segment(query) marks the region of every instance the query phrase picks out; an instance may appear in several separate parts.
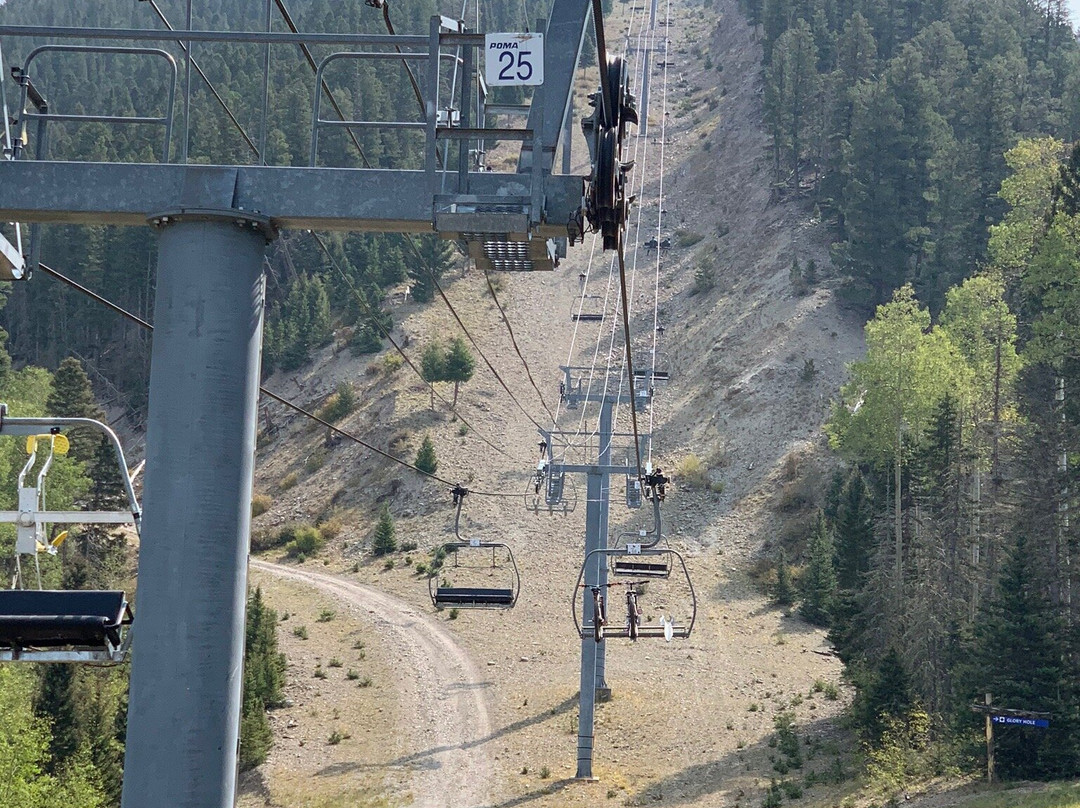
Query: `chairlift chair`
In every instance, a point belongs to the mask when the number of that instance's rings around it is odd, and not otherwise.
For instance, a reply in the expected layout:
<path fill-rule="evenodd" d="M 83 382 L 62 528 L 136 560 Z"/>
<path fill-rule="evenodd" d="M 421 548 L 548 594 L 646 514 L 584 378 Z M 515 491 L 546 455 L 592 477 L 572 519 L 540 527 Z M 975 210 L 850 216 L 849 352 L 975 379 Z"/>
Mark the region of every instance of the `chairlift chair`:
<path fill-rule="evenodd" d="M 643 578 L 670 578 L 672 567 L 672 551 L 667 548 L 644 548 L 639 544 L 629 543 L 624 547 L 625 553 L 611 554 L 610 559 L 610 566 L 612 574 L 616 576 L 629 576 Z"/>
<path fill-rule="evenodd" d="M 0 403 L 0 435 L 26 437 L 29 458 L 18 478 L 18 511 L 0 511 L 0 523 L 16 524 L 15 575 L 11 590 L 0 590 L 0 661 L 110 663 L 123 662 L 131 645 L 133 616 L 124 591 L 70 590 L 41 590 L 39 553 L 54 554 L 68 533 L 64 532 L 48 541 L 48 524 L 133 524 L 138 534 L 141 523 L 141 513 L 118 439 L 109 427 L 95 420 L 83 418 L 8 418 L 6 405 Z M 62 430 L 73 427 L 91 427 L 103 433 L 113 446 L 130 506 L 129 511 L 49 511 L 45 501 L 45 482 L 55 456 L 67 453 L 68 441 Z M 33 558 L 38 589 L 27 589 L 23 560 Z M 48 453 L 32 485 L 26 485 L 26 478 L 37 463 L 39 453 L 47 448 Z"/>
<path fill-rule="evenodd" d="M 512 608 L 516 603 L 520 589 L 520 574 L 510 547 L 502 542 L 485 542 L 478 539 L 462 540 L 460 533 L 460 519 L 462 507 L 469 490 L 457 484 L 452 490 L 453 500 L 456 509 L 454 531 L 459 541 L 445 544 L 444 549 L 453 559 L 452 569 L 458 574 L 466 575 L 465 586 L 455 586 L 448 582 L 442 571 L 428 578 L 429 595 L 435 608 Z M 491 550 L 490 565 L 461 564 L 461 557 L 464 552 L 471 557 L 483 550 Z M 475 583 L 481 570 L 487 570 L 488 576 L 500 576 L 500 586 L 480 586 Z M 497 556 L 501 550 L 505 550 L 505 561 L 501 564 Z"/>
<path fill-rule="evenodd" d="M 589 295 L 583 294 L 576 298 L 571 311 L 571 322 L 602 322 L 605 317 L 603 309 L 603 295 Z"/>
<path fill-rule="evenodd" d="M 501 578 L 498 586 L 477 586 L 468 581 L 466 586 L 456 586 L 440 573 L 429 578 L 429 593 L 435 608 L 512 608 L 516 603 L 520 589 L 520 575 L 512 551 L 505 543 L 474 540 L 450 543 L 443 546 L 453 558 L 451 575 L 463 572 L 467 569 L 475 574 L 486 568 L 491 575 L 498 574 Z M 490 549 L 490 563 L 482 567 L 461 562 L 461 554 Z M 500 551 L 505 551 L 505 561 L 501 564 L 498 557 Z"/>

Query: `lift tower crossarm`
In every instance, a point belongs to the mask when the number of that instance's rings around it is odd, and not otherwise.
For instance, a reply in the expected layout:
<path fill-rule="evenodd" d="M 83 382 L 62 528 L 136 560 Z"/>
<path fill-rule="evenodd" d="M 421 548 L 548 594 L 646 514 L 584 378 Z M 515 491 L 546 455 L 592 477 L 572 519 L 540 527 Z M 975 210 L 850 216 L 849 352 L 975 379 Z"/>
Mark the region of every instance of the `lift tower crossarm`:
<path fill-rule="evenodd" d="M 0 217 L 9 221 L 144 226 L 151 213 L 181 209 L 205 209 L 261 212 L 279 229 L 398 232 L 433 232 L 432 200 L 425 171 L 365 169 L 52 162 L 25 161 L 0 161 Z M 536 230 L 541 237 L 567 236 L 566 223 L 581 204 L 582 177 L 558 175 L 544 179 L 545 217 Z M 470 174 L 470 184 L 477 194 L 531 193 L 527 176 L 487 172 Z"/>

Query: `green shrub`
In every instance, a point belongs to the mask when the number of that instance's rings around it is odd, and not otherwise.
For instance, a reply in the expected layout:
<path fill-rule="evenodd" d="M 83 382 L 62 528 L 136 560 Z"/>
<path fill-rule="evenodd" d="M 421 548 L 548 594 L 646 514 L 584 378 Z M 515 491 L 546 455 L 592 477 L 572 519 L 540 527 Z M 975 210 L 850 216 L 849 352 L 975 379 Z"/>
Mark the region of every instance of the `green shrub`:
<path fill-rule="evenodd" d="M 327 458 L 327 452 L 324 446 L 318 446 L 307 457 L 304 464 L 305 471 L 310 474 L 314 473 L 323 467 Z"/>
<path fill-rule="evenodd" d="M 278 484 L 279 490 L 284 492 L 295 486 L 299 480 L 298 474 L 295 472 L 291 472 L 282 478 Z"/>
<path fill-rule="evenodd" d="M 302 640 L 307 640 L 309 637 L 308 632 L 305 626 L 301 625 L 294 628 L 293 631 L 293 635 L 298 638 Z"/>
<path fill-rule="evenodd" d="M 342 661 L 336 657 L 332 657 L 328 663 L 328 667 L 333 668 L 339 668 L 343 667 Z"/>
<path fill-rule="evenodd" d="M 692 246 L 701 241 L 704 237 L 702 234 L 682 228 L 675 230 L 675 237 L 674 242 L 677 247 L 684 248 Z"/>
<path fill-rule="evenodd" d="M 338 384 L 336 391 L 327 398 L 318 414 L 324 421 L 335 422 L 351 413 L 356 408 L 358 400 L 355 390 L 350 383 L 342 381 Z"/>
<path fill-rule="evenodd" d="M 403 360 L 401 355 L 396 353 L 387 353 L 382 360 L 382 370 L 388 375 L 392 374 L 403 366 Z"/>
<path fill-rule="evenodd" d="M 338 730 L 334 730 L 328 738 L 328 745 L 338 745 L 343 740 L 348 739 L 352 736 L 346 732 L 342 732 Z"/>
<path fill-rule="evenodd" d="M 324 608 L 320 612 L 317 622 L 324 623 L 333 621 L 336 616 L 335 612 L 333 610 Z"/>
<path fill-rule="evenodd" d="M 675 475 L 677 480 L 682 483 L 694 487 L 706 487 L 708 482 L 708 468 L 701 458 L 694 454 L 690 454 L 681 459 L 676 467 Z"/>
<path fill-rule="evenodd" d="M 266 513 L 272 505 L 272 499 L 269 495 L 263 494 L 256 494 L 252 497 L 251 508 L 251 516 L 254 518 Z"/>
<path fill-rule="evenodd" d="M 287 537 L 283 537 L 283 531 L 260 530 L 252 533 L 250 540 L 250 546 L 251 552 L 256 553 L 263 552 L 280 547 L 291 540 L 291 536 Z"/>
<path fill-rule="evenodd" d="M 716 275 L 713 262 L 709 259 L 704 257 L 696 263 L 694 271 L 693 282 L 690 288 L 690 294 L 694 295 L 707 293 L 715 287 L 716 281 Z"/>
<path fill-rule="evenodd" d="M 282 532 L 291 534 L 292 538 L 285 543 L 287 555 L 292 558 L 306 557 L 321 550 L 325 542 L 319 530 L 312 526 L 292 526 L 285 527 Z"/>
<path fill-rule="evenodd" d="M 354 681 L 359 679 L 360 677 L 359 673 L 355 670 L 350 668 L 346 673 L 346 679 L 350 681 Z"/>

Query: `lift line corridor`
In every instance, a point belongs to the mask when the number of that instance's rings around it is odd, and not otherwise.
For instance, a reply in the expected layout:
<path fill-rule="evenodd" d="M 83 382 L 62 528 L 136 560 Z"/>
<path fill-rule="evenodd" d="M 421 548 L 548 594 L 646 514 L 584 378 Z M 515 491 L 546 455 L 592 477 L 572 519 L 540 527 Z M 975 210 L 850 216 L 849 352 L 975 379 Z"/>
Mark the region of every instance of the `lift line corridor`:
<path fill-rule="evenodd" d="M 16 244 L 0 243 L 0 280 L 27 280 L 37 266 L 38 228 L 43 224 L 152 226 L 159 236 L 151 362 L 136 645 L 131 680 L 122 808 L 229 808 L 235 800 L 250 521 L 263 322 L 265 249 L 281 229 L 431 233 L 462 243 L 481 269 L 512 271 L 551 270 L 585 231 L 602 233 L 604 248 L 621 251 L 630 203 L 622 154 L 626 127 L 638 118 L 623 59 L 608 57 L 599 0 L 554 0 L 545 26 L 542 62 L 519 70 L 510 83 L 535 85 L 524 128 L 488 128 L 488 113 L 506 111 L 488 101 L 491 73 L 483 61 L 488 37 L 449 17 L 433 16 L 426 36 L 268 32 L 272 0 L 266 0 L 267 32 L 0 26 L 0 43 L 13 38 L 48 38 L 12 72 L 19 89 L 17 104 L 3 94 L 6 150 L 0 162 L 0 221 L 16 222 Z M 192 53 L 195 43 L 232 42 L 264 47 L 279 46 L 336 46 L 349 49 L 326 57 L 315 72 L 310 166 L 187 164 L 187 120 L 180 135 L 180 162 L 172 162 L 178 60 L 161 48 L 186 42 L 180 62 L 187 81 L 177 102 L 190 111 Z M 166 111 L 160 116 L 119 117 L 54 110 L 33 77 L 36 61 L 72 52 L 122 53 L 157 61 L 171 80 Z M 424 113 L 414 121 L 349 121 L 321 117 L 323 67 L 337 59 L 398 60 L 417 66 Z M 160 163 L 94 163 L 47 159 L 47 126 L 91 121 L 162 127 Z M 422 170 L 317 166 L 318 132 L 326 127 L 409 129 L 423 133 Z M 592 31 L 602 67 L 593 112 L 581 119 L 592 162 L 589 176 L 552 173 L 559 145 L 567 170 L 573 83 L 585 38 Z M 603 643 L 582 639 L 582 725 L 590 734 L 579 738 L 579 776 L 591 777 L 593 684 L 603 685 Z M 590 552 L 605 543 L 607 458 L 587 472 Z M 476 158 L 489 140 L 521 142 L 516 171 L 490 172 Z M 609 431 L 613 398 L 600 401 Z M 445 81 L 445 60 L 453 64 L 454 81 Z"/>

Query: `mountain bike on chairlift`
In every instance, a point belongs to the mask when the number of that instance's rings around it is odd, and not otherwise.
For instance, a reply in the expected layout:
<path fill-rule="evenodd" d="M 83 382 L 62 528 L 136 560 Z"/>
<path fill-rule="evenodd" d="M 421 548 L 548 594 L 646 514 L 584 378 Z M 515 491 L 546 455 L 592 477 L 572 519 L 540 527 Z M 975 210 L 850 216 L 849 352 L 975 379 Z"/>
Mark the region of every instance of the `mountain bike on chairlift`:
<path fill-rule="evenodd" d="M 606 608 L 606 600 L 602 589 L 618 586 L 626 586 L 625 600 L 626 606 L 626 624 L 627 636 L 633 641 L 638 640 L 638 631 L 641 624 L 642 612 L 637 600 L 644 595 L 637 587 L 647 582 L 641 581 L 614 581 L 599 585 L 588 586 L 593 596 L 593 628 L 595 641 L 600 643 L 604 638 L 605 628 L 608 624 Z"/>

